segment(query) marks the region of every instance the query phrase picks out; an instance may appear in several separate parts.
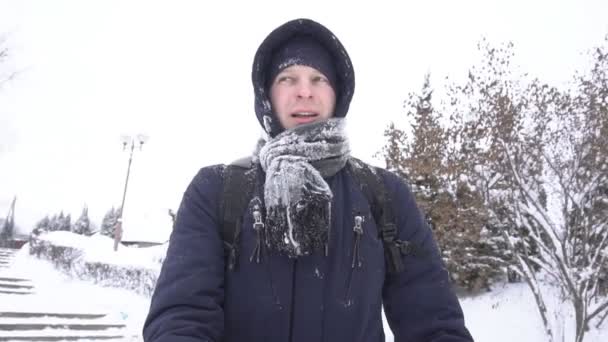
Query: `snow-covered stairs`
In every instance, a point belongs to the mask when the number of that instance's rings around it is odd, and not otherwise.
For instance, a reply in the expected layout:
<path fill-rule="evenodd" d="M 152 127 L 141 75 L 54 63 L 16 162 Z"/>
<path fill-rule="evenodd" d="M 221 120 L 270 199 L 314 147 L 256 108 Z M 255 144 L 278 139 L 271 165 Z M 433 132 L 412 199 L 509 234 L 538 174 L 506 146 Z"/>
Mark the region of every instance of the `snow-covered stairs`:
<path fill-rule="evenodd" d="M 108 340 L 121 341 L 126 340 L 123 330 L 126 325 L 113 322 L 107 319 L 105 314 L 69 313 L 18 312 L 4 312 L 0 311 L 0 341 L 77 341 Z"/>
<path fill-rule="evenodd" d="M 26 279 L 16 278 L 0 274 L 0 294 L 10 294 L 21 295 L 32 294 L 33 285 Z M 11 265 L 17 250 L 12 249 L 0 248 L 0 271 L 7 270 Z"/>
<path fill-rule="evenodd" d="M 34 287 L 29 280 L 18 278 L 8 277 L 4 276 L 0 276 L 0 294 L 8 294 L 21 295 L 34 294 L 33 289 Z"/>
<path fill-rule="evenodd" d="M 10 264 L 11 264 L 15 254 L 17 250 L 4 248 L 0 248 L 0 269 L 4 269 L 9 268 Z"/>
<path fill-rule="evenodd" d="M 17 267 L 10 268 L 16 250 L 6 249 L 0 249 L 0 342 L 11 341 L 93 341 L 101 340 L 112 341 L 128 341 L 132 339 L 127 337 L 126 327 L 120 319 L 107 317 L 106 313 L 72 312 L 62 312 L 60 307 L 53 307 L 53 310 L 43 309 L 36 305 L 41 296 L 46 295 L 36 293 L 36 286 L 32 280 L 14 274 Z M 7 306 L 2 305 L 9 302 L 13 304 Z M 27 308 L 22 311 L 21 308 Z"/>

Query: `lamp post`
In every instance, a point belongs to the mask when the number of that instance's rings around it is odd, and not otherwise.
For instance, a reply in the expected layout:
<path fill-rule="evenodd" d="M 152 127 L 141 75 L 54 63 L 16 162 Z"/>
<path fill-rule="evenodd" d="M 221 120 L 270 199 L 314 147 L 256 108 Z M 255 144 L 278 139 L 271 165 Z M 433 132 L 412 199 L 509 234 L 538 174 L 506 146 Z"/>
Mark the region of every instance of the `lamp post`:
<path fill-rule="evenodd" d="M 130 151 L 126 176 L 122 200 L 114 232 L 114 251 L 117 251 L 120 242 L 122 238 L 123 231 L 122 224 L 122 220 L 124 212 L 124 208 L 127 190 L 134 150 L 136 145 L 138 145 L 141 152 L 144 143 L 148 141 L 148 137 L 142 134 L 139 134 L 135 137 L 133 137 L 124 135 L 120 138 L 123 145 L 123 151 L 129 149 Z"/>

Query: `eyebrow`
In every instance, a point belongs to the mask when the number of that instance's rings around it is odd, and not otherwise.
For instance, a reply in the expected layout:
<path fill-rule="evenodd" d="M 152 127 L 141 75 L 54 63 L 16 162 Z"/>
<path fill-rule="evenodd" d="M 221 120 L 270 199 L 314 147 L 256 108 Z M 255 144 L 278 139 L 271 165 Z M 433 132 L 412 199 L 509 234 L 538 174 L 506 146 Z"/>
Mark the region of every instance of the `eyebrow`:
<path fill-rule="evenodd" d="M 296 71 L 284 69 L 285 70 L 280 71 L 277 75 L 277 76 L 285 74 L 291 74 L 296 73 Z M 319 76 L 326 77 L 323 73 L 317 70 L 316 70 L 312 72 L 313 77 L 314 76 Z"/>
<path fill-rule="evenodd" d="M 284 69 L 280 71 L 277 75 L 288 74 L 288 73 L 292 73 L 295 71 Z"/>

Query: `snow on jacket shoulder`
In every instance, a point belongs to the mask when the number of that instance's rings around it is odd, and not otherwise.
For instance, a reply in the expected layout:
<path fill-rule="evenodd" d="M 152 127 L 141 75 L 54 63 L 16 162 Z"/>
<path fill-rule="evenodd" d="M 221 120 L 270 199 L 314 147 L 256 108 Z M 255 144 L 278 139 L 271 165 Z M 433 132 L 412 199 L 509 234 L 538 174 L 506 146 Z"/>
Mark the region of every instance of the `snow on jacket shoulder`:
<path fill-rule="evenodd" d="M 244 214 L 236 270 L 225 271 L 223 244 L 220 235 L 220 204 L 223 182 L 222 178 L 223 166 L 212 166 L 201 169 L 186 190 L 178 213 L 167 253 L 152 300 L 149 314 L 144 327 L 144 340 L 149 341 L 281 342 L 340 341 L 367 342 L 384 341 L 381 307 L 384 301 L 386 315 L 397 342 L 448 342 L 473 341 L 465 326 L 461 308 L 448 282 L 448 277 L 430 230 L 424 221 L 406 184 L 392 173 L 380 170 L 391 197 L 400 239 L 417 243 L 428 252 L 425 257 L 403 256 L 405 271 L 396 275 L 386 275 L 383 245 L 366 199 L 352 175 L 344 169 L 326 180 L 333 191 L 331 226 L 328 257 L 320 253 L 292 259 L 264 248 L 260 262 L 250 258 L 257 244 L 251 205 Z M 263 198 L 264 175 L 259 171 L 254 199 Z M 354 226 L 362 219 L 363 234 L 358 238 Z"/>

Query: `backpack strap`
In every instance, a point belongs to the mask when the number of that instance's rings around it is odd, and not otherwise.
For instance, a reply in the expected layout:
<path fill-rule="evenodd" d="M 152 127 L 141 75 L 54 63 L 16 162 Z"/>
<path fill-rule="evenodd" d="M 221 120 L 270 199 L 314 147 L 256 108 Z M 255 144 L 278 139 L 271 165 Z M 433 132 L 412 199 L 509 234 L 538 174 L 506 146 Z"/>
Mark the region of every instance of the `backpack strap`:
<path fill-rule="evenodd" d="M 387 198 L 384 183 L 380 176 L 378 175 L 373 167 L 355 158 L 351 157 L 348 162 L 348 170 L 354 177 L 364 195 L 369 202 L 373 218 L 376 223 L 380 223 L 383 213 L 383 204 Z"/>
<path fill-rule="evenodd" d="M 388 272 L 392 274 L 401 272 L 405 268 L 401 256 L 406 255 L 423 256 L 427 253 L 418 246 L 408 241 L 399 240 L 390 196 L 387 191 L 382 177 L 375 168 L 355 158 L 351 158 L 347 164 L 347 169 L 358 183 L 364 195 L 370 204 L 372 215 L 379 229 L 380 237 L 383 243 Z M 257 174 L 257 167 L 251 163 L 251 159 L 244 158 L 236 161 L 226 166 L 223 175 L 224 182 L 221 203 L 221 235 L 224 245 L 226 262 L 228 270 L 233 270 L 237 267 L 239 241 L 243 215 L 253 195 Z"/>
<path fill-rule="evenodd" d="M 376 168 L 361 161 L 355 158 L 350 158 L 348 165 L 349 169 L 354 178 L 359 184 L 360 188 L 370 204 L 372 215 L 376 224 L 379 228 L 379 234 L 383 243 L 388 272 L 391 274 L 398 273 L 404 270 L 405 266 L 402 259 L 402 255 L 411 255 L 420 256 L 424 255 L 424 251 L 414 244 L 408 241 L 403 241 L 398 239 L 398 235 L 395 216 L 394 217 L 392 202 L 382 177 Z"/>
<path fill-rule="evenodd" d="M 255 182 L 256 169 L 250 161 L 248 165 L 244 160 L 238 160 L 237 162 L 227 165 L 224 170 L 223 177 L 224 182 L 221 202 L 221 236 L 224 244 L 225 258 L 228 270 L 235 270 L 238 258 L 238 247 L 240 239 L 240 232 L 242 224 L 242 217 L 253 194 Z"/>

